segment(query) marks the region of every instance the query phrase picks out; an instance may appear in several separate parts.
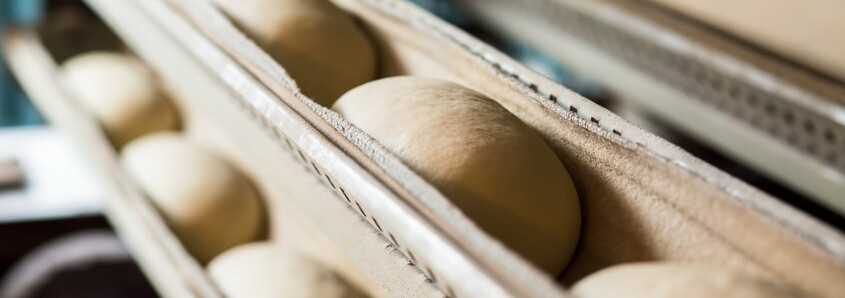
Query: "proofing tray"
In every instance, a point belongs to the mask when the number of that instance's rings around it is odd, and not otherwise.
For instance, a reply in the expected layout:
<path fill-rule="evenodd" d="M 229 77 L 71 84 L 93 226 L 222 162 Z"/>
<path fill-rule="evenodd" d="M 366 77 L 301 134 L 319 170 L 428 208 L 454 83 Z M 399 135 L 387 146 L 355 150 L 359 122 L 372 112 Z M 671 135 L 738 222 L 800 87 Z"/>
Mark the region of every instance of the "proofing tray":
<path fill-rule="evenodd" d="M 632 261 L 667 260 L 712 262 L 778 279 L 825 297 L 843 292 L 845 242 L 841 234 L 698 160 L 674 146 L 630 124 L 602 108 L 545 79 L 475 39 L 404 2 L 383 0 L 345 0 L 338 3 L 358 16 L 378 42 L 383 61 L 382 74 L 410 73 L 451 78 L 493 97 L 539 132 L 570 170 L 581 197 L 584 220 L 581 242 L 572 263 L 561 277 L 552 277 L 540 272 L 477 228 L 441 195 L 370 138 L 327 109 L 317 106 L 301 93 L 281 67 L 235 29 L 218 11 L 205 2 L 182 0 L 88 0 L 89 5 L 144 59 L 183 94 L 194 98 L 190 106 L 205 111 L 234 142 L 261 179 L 267 179 L 287 191 L 287 199 L 338 248 L 383 295 L 395 297 L 441 296 L 464 297 L 551 297 L 567 295 L 562 286 L 608 265 Z M 123 181 L 112 151 L 92 145 L 99 142 L 90 119 L 81 112 L 74 115 L 80 123 L 64 122 L 60 112 L 47 112 L 50 121 L 77 134 L 75 138 L 93 149 L 87 150 L 101 168 L 103 179 L 119 190 L 111 198 L 110 217 L 160 291 L 167 296 L 219 296 L 197 263 L 193 262 L 143 199 L 132 199 L 132 186 Z M 42 55 L 33 55 L 38 43 L 22 34 L 9 34 L 6 43 L 12 66 L 32 97 L 62 103 L 59 88 L 35 88 L 39 82 L 54 82 L 55 70 Z M 436 69 L 431 65 L 450 65 L 451 69 Z M 75 110 L 49 107 L 43 110 Z"/>

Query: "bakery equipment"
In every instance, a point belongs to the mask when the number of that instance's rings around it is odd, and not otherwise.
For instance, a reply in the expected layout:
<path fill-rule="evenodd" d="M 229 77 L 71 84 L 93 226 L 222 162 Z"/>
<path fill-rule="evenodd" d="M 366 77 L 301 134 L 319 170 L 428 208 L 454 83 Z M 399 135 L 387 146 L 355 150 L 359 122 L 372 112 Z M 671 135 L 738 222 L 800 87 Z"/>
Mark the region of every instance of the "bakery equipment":
<path fill-rule="evenodd" d="M 378 46 L 382 76 L 405 74 L 433 76 L 456 81 L 494 98 L 542 136 L 570 172 L 582 200 L 584 220 L 580 246 L 567 270 L 560 277 L 542 273 L 477 227 L 438 192 L 377 143 L 331 111 L 317 105 L 298 90 L 294 78 L 233 26 L 222 14 L 207 2 L 183 0 L 88 0 L 88 4 L 135 54 L 148 63 L 167 83 L 183 112 L 191 116 L 186 133 L 215 145 L 253 176 L 270 204 L 273 235 L 310 248 L 313 254 L 377 295 L 397 297 L 439 296 L 462 297 L 566 297 L 566 286 L 591 272 L 615 264 L 643 260 L 668 260 L 710 262 L 770 278 L 825 297 L 844 291 L 845 239 L 839 231 L 718 170 L 668 142 L 628 122 L 608 110 L 547 79 L 473 37 L 406 2 L 393 0 L 339 0 L 334 2 L 357 16 Z M 167 296 L 221 296 L 200 265 L 189 256 L 149 203 L 142 191 L 128 178 L 97 124 L 76 105 L 56 80 L 56 58 L 35 31 L 9 32 L 3 46 L 18 80 L 51 122 L 68 132 L 87 155 L 107 194 L 107 215 L 158 291 Z"/>

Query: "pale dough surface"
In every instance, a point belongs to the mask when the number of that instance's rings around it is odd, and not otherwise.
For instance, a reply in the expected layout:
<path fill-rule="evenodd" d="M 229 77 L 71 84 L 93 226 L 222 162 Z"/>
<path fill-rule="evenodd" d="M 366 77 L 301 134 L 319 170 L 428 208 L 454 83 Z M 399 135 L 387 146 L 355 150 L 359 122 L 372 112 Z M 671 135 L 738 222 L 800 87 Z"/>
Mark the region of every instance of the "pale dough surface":
<path fill-rule="evenodd" d="M 130 141 L 145 134 L 158 131 L 178 130 L 179 118 L 176 109 L 166 96 L 153 73 L 137 59 L 124 54 L 105 52 L 91 52 L 76 56 L 62 64 L 61 77 L 67 91 L 89 112 L 96 118 L 115 147 L 120 148 Z"/>
<path fill-rule="evenodd" d="M 367 297 L 331 269 L 296 251 L 267 242 L 256 242 L 242 245 L 227 251 L 216 258 L 209 264 L 207 269 L 211 277 L 226 296 L 232 298 L 274 298 L 278 297 L 305 298 Z"/>
<path fill-rule="evenodd" d="M 258 195 L 248 179 L 234 167 L 220 157 L 176 133 L 157 133 L 143 137 L 128 144 L 122 154 L 122 162 L 127 172 L 149 197 L 171 229 L 187 249 L 203 265 L 220 253 L 234 246 L 258 239 L 263 229 L 263 212 Z"/>
<path fill-rule="evenodd" d="M 376 71 L 376 54 L 369 38 L 351 16 L 327 0 L 213 0 L 225 14 L 272 57 L 279 62 L 297 83 L 303 93 L 322 105 L 328 107 L 341 95 L 348 90 L 374 78 Z"/>
<path fill-rule="evenodd" d="M 655 262 L 653 263 L 636 263 L 613 266 L 597 272 L 577 282 L 572 288 L 573 295 L 577 298 L 645 297 L 652 298 L 672 298 L 676 297 L 705 298 L 715 297 L 724 298 L 772 298 L 805 297 L 792 290 L 762 280 L 732 272 L 729 268 L 692 264 L 666 263 Z"/>
<path fill-rule="evenodd" d="M 567 171 L 551 150 L 535 132 L 496 102 L 477 92 L 456 84 L 434 79 L 411 77 L 392 77 L 371 82 L 349 91 L 336 102 L 333 108 L 355 125 L 372 136 L 438 189 L 483 229 L 546 271 L 556 275 L 565 268 L 578 241 L 580 228 L 580 213 L 577 193 Z"/>

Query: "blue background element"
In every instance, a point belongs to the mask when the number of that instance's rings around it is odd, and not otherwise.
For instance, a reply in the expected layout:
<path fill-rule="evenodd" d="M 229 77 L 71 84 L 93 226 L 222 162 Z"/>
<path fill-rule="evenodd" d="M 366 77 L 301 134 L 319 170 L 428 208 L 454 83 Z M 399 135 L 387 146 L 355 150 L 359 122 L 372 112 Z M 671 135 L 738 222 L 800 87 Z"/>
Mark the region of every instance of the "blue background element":
<path fill-rule="evenodd" d="M 10 126 L 40 124 L 44 123 L 42 118 L 29 100 L 22 93 L 9 72 L 8 72 L 4 54 L 0 56 L 0 126 Z M 11 26 L 20 27 L 31 27 L 36 25 L 43 15 L 44 9 L 44 2 L 41 0 L 0 0 L 0 38 L 6 29 Z"/>

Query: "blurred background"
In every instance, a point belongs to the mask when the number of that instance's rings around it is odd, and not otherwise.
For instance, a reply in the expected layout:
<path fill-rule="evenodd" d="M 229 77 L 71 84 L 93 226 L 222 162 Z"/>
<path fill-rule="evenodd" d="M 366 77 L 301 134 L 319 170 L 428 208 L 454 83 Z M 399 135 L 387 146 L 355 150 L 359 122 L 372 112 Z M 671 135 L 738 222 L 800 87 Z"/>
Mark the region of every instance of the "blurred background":
<path fill-rule="evenodd" d="M 411 1 L 513 57 L 535 71 L 563 85 L 730 174 L 835 227 L 845 229 L 845 195 L 842 191 L 845 168 L 845 102 L 841 53 L 833 56 L 813 48 L 842 49 L 845 39 L 845 5 L 828 1 L 631 1 L 599 1 L 415 0 Z M 0 293 L 16 297 L 153 297 L 157 296 L 104 217 L 102 194 L 85 160 L 68 136 L 46 123 L 8 68 L 6 59 L 14 59 L 0 54 L 0 283 Z M 0 0 L 0 24 L 3 34 L 13 27 L 38 29 L 58 58 L 64 48 L 78 48 L 86 44 L 117 40 L 116 36 L 77 0 Z M 621 13 L 591 14 L 605 2 L 624 8 Z M 73 29 L 93 21 L 101 29 L 80 31 Z M 830 41 L 833 45 L 815 44 L 811 37 Z M 843 17 L 830 16 L 832 10 Z M 790 18 L 781 18 L 786 10 Z"/>
<path fill-rule="evenodd" d="M 0 297 L 158 297 L 102 214 L 102 195 L 83 157 L 67 137 L 47 123 L 21 89 L 7 65 L 5 52 L 0 58 Z M 14 0 L 0 0 L 0 35 L 12 28 L 44 28 L 46 14 L 54 18 L 50 22 L 74 22 L 80 16 L 71 16 L 64 12 L 70 1 Z M 70 37 L 65 42 L 85 42 L 77 38 Z"/>

